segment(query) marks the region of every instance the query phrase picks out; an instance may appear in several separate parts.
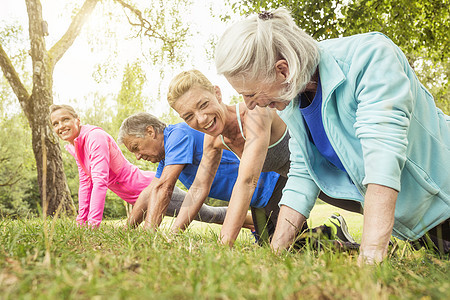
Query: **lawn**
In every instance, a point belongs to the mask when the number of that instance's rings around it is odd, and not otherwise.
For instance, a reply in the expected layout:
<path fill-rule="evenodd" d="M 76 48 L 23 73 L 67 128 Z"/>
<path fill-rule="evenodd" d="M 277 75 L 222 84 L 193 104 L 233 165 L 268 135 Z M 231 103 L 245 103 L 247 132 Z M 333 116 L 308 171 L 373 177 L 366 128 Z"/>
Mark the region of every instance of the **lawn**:
<path fill-rule="evenodd" d="M 174 239 L 169 239 L 166 230 L 174 219 L 165 218 L 163 229 L 155 234 L 140 230 L 122 230 L 123 221 L 106 221 L 98 231 L 77 228 L 73 219 L 62 219 L 44 221 L 39 219 L 13 220 L 0 220 L 0 299 L 450 299 L 450 282 L 449 261 L 440 259 L 424 251 L 411 251 L 405 243 L 401 243 L 397 252 L 381 265 L 359 268 L 356 263 L 356 254 L 339 252 L 326 248 L 319 251 L 306 247 L 299 251 L 274 255 L 269 248 L 256 246 L 248 230 L 243 230 L 233 250 L 215 243 L 221 226 L 195 223 L 190 230 Z M 316 205 L 309 220 L 313 226 L 321 224 L 332 212 L 338 211 L 344 216 L 354 237 L 360 241 L 362 221 L 361 216 L 336 209 L 327 205 Z"/>

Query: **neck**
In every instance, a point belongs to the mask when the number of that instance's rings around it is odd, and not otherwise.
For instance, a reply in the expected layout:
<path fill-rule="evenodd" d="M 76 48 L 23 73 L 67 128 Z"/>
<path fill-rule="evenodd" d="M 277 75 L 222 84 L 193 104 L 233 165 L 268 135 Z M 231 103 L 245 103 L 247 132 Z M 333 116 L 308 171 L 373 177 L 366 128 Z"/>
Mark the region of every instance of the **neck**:
<path fill-rule="evenodd" d="M 314 92 L 315 94 L 316 89 L 317 89 L 319 77 L 319 74 L 318 67 L 315 72 L 306 86 L 305 91 L 308 92 Z"/>
<path fill-rule="evenodd" d="M 319 75 L 319 71 L 318 66 L 315 72 L 306 86 L 305 91 L 304 89 L 303 93 L 307 93 L 308 97 L 312 97 L 310 98 L 313 99 L 315 95 L 318 85 Z"/>
<path fill-rule="evenodd" d="M 236 108 L 234 105 L 232 106 L 227 105 L 225 111 L 226 109 L 226 121 L 224 125 L 224 128 L 222 132 L 222 136 L 232 140 L 236 139 L 236 136 L 240 136 L 240 131 L 236 114 Z"/>

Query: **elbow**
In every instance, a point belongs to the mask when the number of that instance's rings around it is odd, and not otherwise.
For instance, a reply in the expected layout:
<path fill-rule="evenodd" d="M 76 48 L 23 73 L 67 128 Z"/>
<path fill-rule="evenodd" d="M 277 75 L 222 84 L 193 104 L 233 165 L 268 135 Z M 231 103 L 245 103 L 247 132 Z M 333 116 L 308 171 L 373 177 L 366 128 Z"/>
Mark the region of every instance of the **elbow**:
<path fill-rule="evenodd" d="M 253 190 L 255 189 L 257 185 L 259 180 L 259 176 L 251 176 L 244 178 L 241 181 L 240 179 L 240 184 L 241 184 L 246 188 L 251 189 L 249 190 Z"/>

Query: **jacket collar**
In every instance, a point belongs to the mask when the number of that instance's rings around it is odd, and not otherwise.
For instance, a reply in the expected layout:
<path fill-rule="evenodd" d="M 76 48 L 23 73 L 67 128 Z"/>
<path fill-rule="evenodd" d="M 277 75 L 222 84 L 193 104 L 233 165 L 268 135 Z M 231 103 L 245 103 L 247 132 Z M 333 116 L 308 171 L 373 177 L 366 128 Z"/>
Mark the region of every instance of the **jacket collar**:
<path fill-rule="evenodd" d="M 320 47 L 319 73 L 322 89 L 322 96 L 323 108 L 329 100 L 332 94 L 336 89 L 339 86 L 346 80 L 344 73 L 339 65 L 336 61 L 335 58 L 322 47 Z M 278 112 L 281 117 L 285 118 L 289 118 L 293 112 L 298 109 L 300 100 L 298 94 L 283 111 Z"/>
<path fill-rule="evenodd" d="M 340 85 L 347 79 L 344 73 L 334 57 L 322 47 L 320 47 L 320 53 L 319 72 L 321 80 L 322 90 L 322 97 L 324 104 L 329 100 L 331 95 L 336 89 Z"/>

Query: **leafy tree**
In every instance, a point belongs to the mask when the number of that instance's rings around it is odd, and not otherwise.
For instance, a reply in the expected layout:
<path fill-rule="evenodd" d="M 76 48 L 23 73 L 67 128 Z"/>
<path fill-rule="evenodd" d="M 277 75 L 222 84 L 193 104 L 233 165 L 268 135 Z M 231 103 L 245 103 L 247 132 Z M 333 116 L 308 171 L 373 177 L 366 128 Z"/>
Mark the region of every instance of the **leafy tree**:
<path fill-rule="evenodd" d="M 339 0 L 334 1 L 318 0 L 243 0 L 245 1 L 234 2 L 231 6 L 235 12 L 239 11 L 243 14 L 249 14 L 266 10 L 272 10 L 280 7 L 284 7 L 290 10 L 297 25 L 313 37 L 318 40 L 336 37 L 338 36 L 340 32 L 336 30 L 339 11 L 337 8 L 341 6 L 343 1 Z M 227 16 L 223 16 L 222 18 L 227 18 Z"/>
<path fill-rule="evenodd" d="M 241 9 L 243 13 L 251 13 L 281 7 L 285 7 L 290 10 L 297 25 L 318 40 L 351 35 L 371 31 L 380 31 L 388 36 L 407 53 L 413 53 L 417 54 L 423 49 L 427 49 L 427 57 L 435 62 L 448 59 L 450 50 L 448 36 L 450 29 L 450 0 L 357 0 L 351 1 L 337 0 L 333 1 L 317 0 L 246 0 L 232 5 L 234 10 Z"/>
<path fill-rule="evenodd" d="M 0 41 L 0 66 L 5 77 L 17 98 L 30 127 L 32 135 L 32 146 L 37 169 L 37 176 L 40 193 L 47 214 L 54 214 L 58 207 L 69 213 L 73 213 L 73 204 L 66 181 L 58 140 L 53 134 L 48 120 L 49 108 L 53 101 L 52 87 L 53 83 L 53 71 L 56 64 L 71 46 L 79 34 L 87 18 L 91 15 L 99 0 L 86 0 L 73 16 L 70 26 L 61 38 L 48 50 L 46 45 L 45 38 L 48 34 L 47 23 L 43 20 L 41 2 L 37 0 L 25 0 L 29 23 L 29 36 L 32 71 L 32 81 L 26 72 L 17 73 L 23 69 L 16 67 L 7 52 L 24 54 L 26 50 L 22 47 L 13 47 L 6 45 L 3 38 Z M 125 9 L 130 24 L 138 29 L 138 35 L 159 41 L 161 50 L 160 57 L 176 58 L 175 49 L 184 41 L 187 34 L 187 28 L 179 24 L 179 14 L 175 13 L 175 8 L 165 10 L 163 1 L 159 0 L 158 4 L 143 13 L 125 0 L 112 0 Z M 145 18 L 151 13 L 156 13 L 164 10 L 173 13 L 169 16 L 158 15 L 152 19 Z M 6 31 L 9 36 L 14 35 L 14 26 Z M 167 28 L 168 24 L 180 25 Z M 167 29 L 172 29 L 171 34 L 167 34 Z M 27 81 L 33 82 L 29 88 Z M 11 57 L 18 56 L 14 53 Z M 173 21 L 168 23 L 167 19 Z"/>
<path fill-rule="evenodd" d="M 9 117 L 5 117 L 0 120 L 0 216 L 10 215 L 21 216 L 28 214 L 30 210 L 37 214 L 37 199 L 30 196 L 30 190 L 32 187 L 32 182 L 36 180 L 35 169 L 32 159 L 30 136 L 30 131 L 22 114 L 17 113 Z"/>
<path fill-rule="evenodd" d="M 123 120 L 134 113 L 144 111 L 144 107 L 149 108 L 149 105 L 147 99 L 143 94 L 143 89 L 146 79 L 145 73 L 141 67 L 140 62 L 136 60 L 136 62 L 129 64 L 125 67 L 121 89 L 116 99 L 118 110 L 113 122 L 116 128 L 119 128 Z"/>
<path fill-rule="evenodd" d="M 450 114 L 449 104 L 450 100 L 449 90 L 450 66 L 450 49 L 448 35 L 450 31 L 450 0 L 357 0 L 351 1 L 337 0 L 333 1 L 317 0 L 246 0 L 240 2 L 236 2 L 231 6 L 235 11 L 239 10 L 244 14 L 273 9 L 279 7 L 285 7 L 291 11 L 294 19 L 299 27 L 318 40 L 351 35 L 373 31 L 379 31 L 387 35 L 404 51 L 422 82 L 433 94 L 439 107 Z"/>
<path fill-rule="evenodd" d="M 168 125 L 172 124 L 176 124 L 182 122 L 184 122 L 182 118 L 179 117 L 178 113 L 174 112 L 176 111 L 172 109 L 171 108 L 168 112 L 163 114 L 159 119 Z"/>

